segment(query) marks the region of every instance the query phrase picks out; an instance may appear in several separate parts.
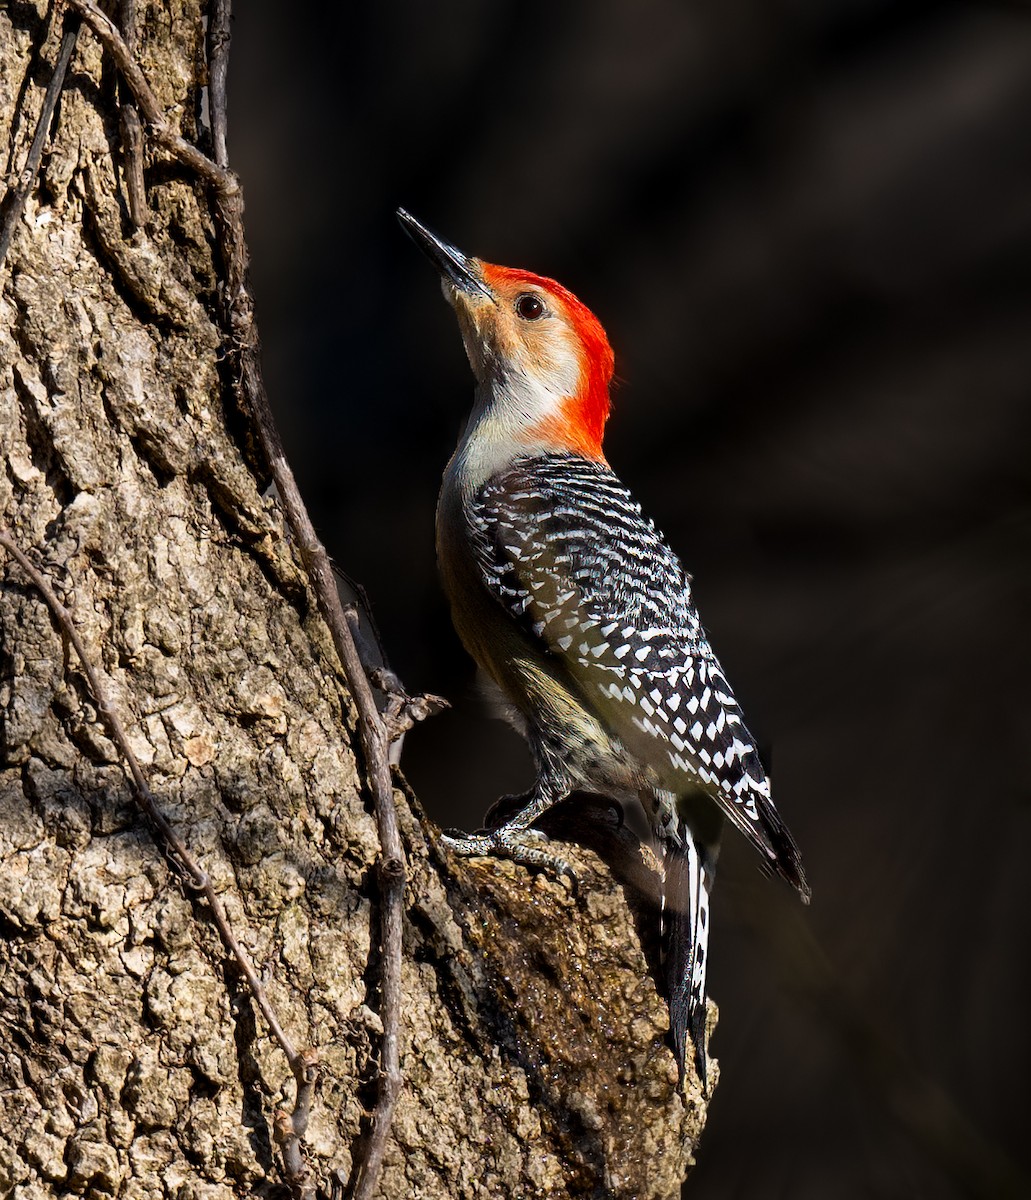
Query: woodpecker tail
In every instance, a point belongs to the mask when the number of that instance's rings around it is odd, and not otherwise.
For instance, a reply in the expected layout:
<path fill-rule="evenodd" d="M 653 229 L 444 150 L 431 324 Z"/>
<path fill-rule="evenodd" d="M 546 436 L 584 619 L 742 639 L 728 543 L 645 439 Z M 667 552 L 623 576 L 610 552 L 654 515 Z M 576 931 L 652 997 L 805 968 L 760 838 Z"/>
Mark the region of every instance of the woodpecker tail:
<path fill-rule="evenodd" d="M 685 1074 L 688 1054 L 693 1052 L 696 1070 L 704 1091 L 708 1092 L 706 1038 L 706 978 L 709 925 L 709 895 L 713 884 L 718 847 L 702 841 L 681 818 L 677 817 L 667 825 L 657 820 L 663 870 L 662 902 L 663 908 L 663 945 L 672 1038 L 682 1080 Z M 667 807 L 660 801 L 660 812 Z"/>

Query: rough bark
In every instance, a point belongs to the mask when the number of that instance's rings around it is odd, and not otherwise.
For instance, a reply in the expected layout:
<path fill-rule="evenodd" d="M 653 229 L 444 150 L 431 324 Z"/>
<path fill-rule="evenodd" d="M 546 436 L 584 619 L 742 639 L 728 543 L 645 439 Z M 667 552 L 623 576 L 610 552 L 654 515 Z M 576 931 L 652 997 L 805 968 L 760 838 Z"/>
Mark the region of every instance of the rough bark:
<path fill-rule="evenodd" d="M 241 414 L 233 406 L 217 296 L 220 273 L 207 194 L 194 178 L 156 153 L 146 158 L 148 228 L 132 232 L 120 152 L 116 78 L 95 40 L 82 32 L 39 181 L 32 190 L 0 277 L 0 525 L 8 528 L 65 598 L 164 812 L 216 882 L 237 934 L 266 973 L 269 996 L 297 1045 L 316 1047 L 323 1072 L 305 1146 L 317 1179 L 350 1175 L 361 1152 L 378 1051 L 376 834 L 347 689 Z M 0 583 L 0 1091 L 4 1098 L 0 1193 L 17 1196 L 224 1197 L 278 1194 L 279 1165 L 271 1125 L 275 1108 L 292 1103 L 293 1079 L 199 902 L 184 886 L 133 803 L 125 774 L 76 661 L 43 602 L 14 564 L 3 562 Z M 581 874 L 579 891 L 506 862 L 450 861 L 399 776 L 396 796 L 408 860 L 402 1041 L 403 1084 L 379 1195 L 672 1197 L 678 1193 L 705 1115 L 693 1081 L 681 1096 L 666 1039 L 667 1010 L 655 984 L 654 910 L 589 849 L 564 849 Z M 59 37 L 43 4 L 17 3 L 0 11 L 0 122 L 9 178 L 20 169 Z M 202 6 L 188 0 L 171 8 L 139 4 L 137 50 L 152 87 L 187 139 L 201 140 Z M 600 824 L 607 858 L 641 874 L 632 837 Z"/>

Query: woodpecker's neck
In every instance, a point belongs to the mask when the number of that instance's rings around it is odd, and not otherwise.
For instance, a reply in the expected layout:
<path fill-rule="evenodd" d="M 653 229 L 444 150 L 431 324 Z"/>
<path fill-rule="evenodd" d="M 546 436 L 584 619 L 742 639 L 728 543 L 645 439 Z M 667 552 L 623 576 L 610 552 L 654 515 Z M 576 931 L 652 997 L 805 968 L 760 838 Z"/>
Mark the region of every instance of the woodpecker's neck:
<path fill-rule="evenodd" d="M 571 355 L 567 371 L 552 372 L 544 379 L 506 364 L 491 364 L 477 385 L 470 420 L 445 473 L 445 485 L 455 487 L 467 498 L 519 456 L 572 453 L 604 463 L 602 436 L 609 405 L 606 380 L 603 397 L 582 393 L 581 363 Z"/>

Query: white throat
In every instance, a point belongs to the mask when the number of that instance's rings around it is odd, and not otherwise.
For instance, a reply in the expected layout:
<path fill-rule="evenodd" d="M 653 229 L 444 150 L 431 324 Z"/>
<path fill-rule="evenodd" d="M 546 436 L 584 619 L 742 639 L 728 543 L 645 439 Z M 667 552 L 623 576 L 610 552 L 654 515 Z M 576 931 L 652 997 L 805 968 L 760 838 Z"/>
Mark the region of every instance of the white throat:
<path fill-rule="evenodd" d="M 520 370 L 490 377 L 476 387 L 474 403 L 467 426 L 445 473 L 445 487 L 456 487 L 467 497 L 518 456 L 556 448 L 553 439 L 533 432 L 549 419 L 559 415 L 563 401 L 579 384 L 579 366 L 570 355 L 574 371 L 557 379 L 551 374 L 546 383 L 536 376 Z"/>

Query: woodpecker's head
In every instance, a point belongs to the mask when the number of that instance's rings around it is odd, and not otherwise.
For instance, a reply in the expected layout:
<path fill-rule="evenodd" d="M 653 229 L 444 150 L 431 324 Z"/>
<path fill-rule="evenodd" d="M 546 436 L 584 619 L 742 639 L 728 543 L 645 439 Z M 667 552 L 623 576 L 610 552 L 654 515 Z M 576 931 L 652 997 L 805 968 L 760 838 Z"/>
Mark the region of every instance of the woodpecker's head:
<path fill-rule="evenodd" d="M 502 267 L 468 257 L 423 227 L 402 208 L 397 213 L 400 223 L 441 272 L 444 294 L 456 312 L 470 364 L 478 383 L 495 396 L 495 406 L 504 405 L 515 436 L 529 447 L 544 446 L 602 459 L 602 436 L 610 408 L 609 387 L 613 372 L 613 353 L 601 323 L 571 292 L 553 280 L 522 270 Z"/>

